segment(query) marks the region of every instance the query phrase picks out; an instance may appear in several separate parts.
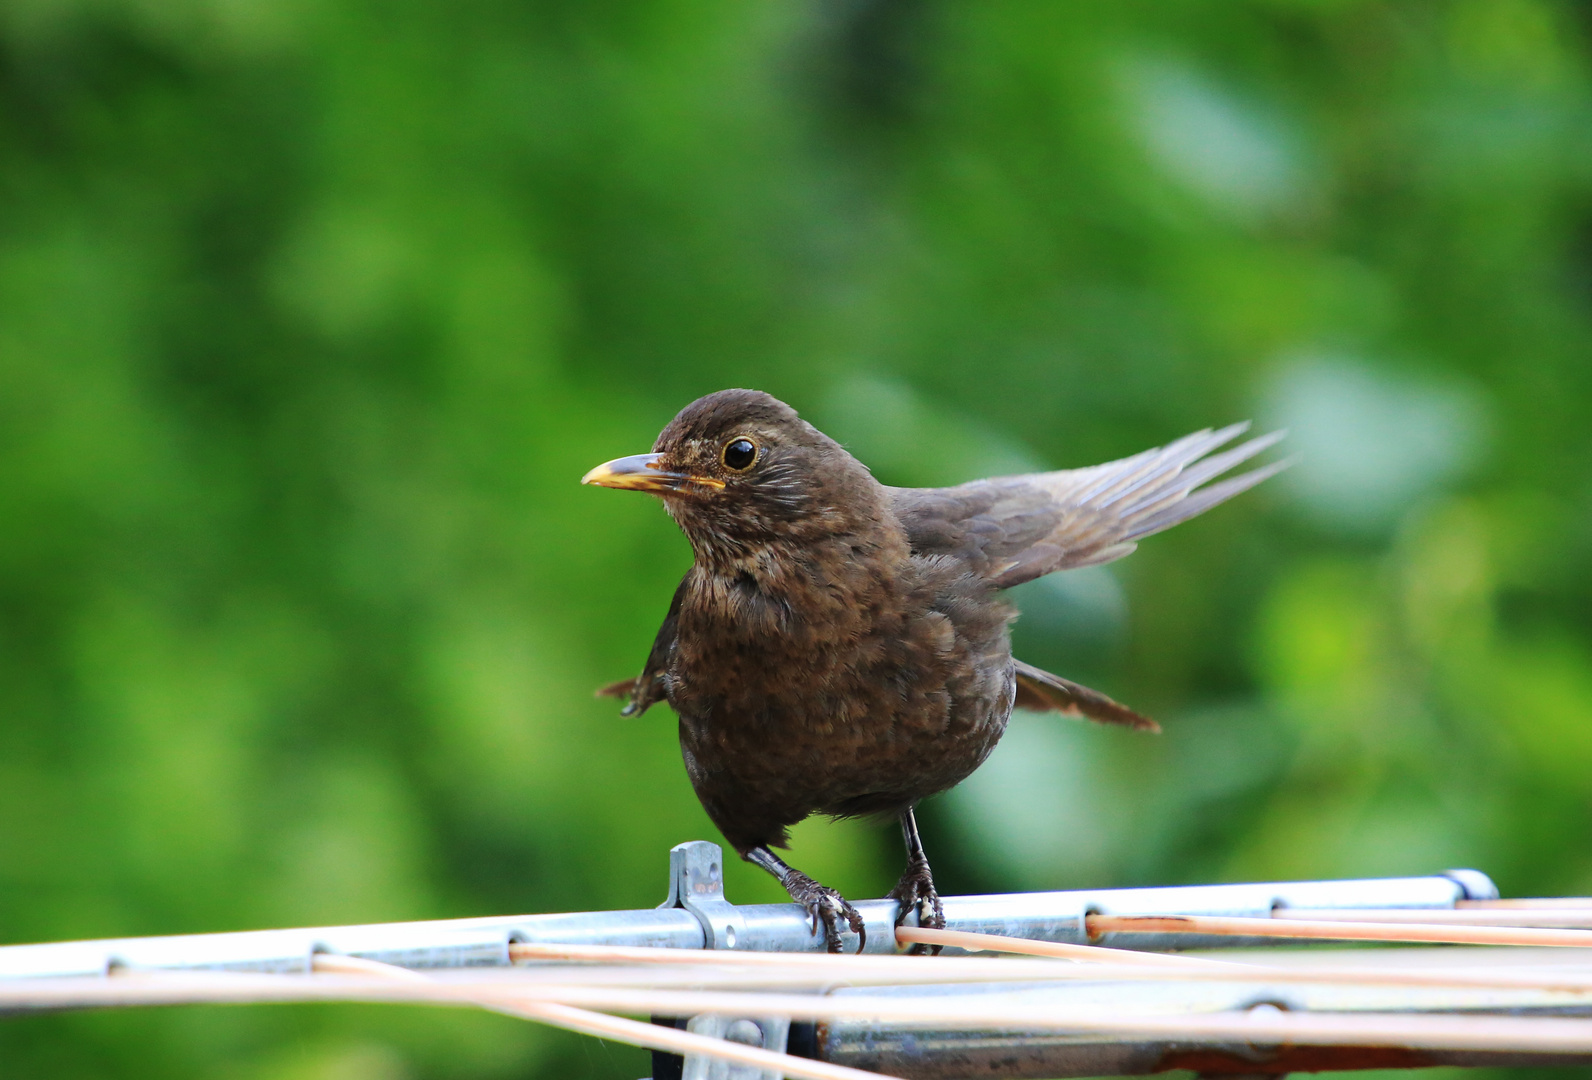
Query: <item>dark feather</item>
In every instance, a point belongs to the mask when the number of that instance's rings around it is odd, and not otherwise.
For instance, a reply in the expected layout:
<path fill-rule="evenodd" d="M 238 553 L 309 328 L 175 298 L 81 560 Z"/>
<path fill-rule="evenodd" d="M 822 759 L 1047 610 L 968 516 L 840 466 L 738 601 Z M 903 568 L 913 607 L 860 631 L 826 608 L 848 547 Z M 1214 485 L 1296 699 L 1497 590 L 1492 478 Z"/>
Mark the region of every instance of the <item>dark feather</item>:
<path fill-rule="evenodd" d="M 1181 523 L 1273 475 L 1289 464 L 1281 461 L 1207 487 L 1201 485 L 1260 453 L 1283 437 L 1281 432 L 1255 438 L 1221 454 L 1206 456 L 1246 431 L 1248 423 L 1194 433 L 1167 446 L 1095 467 L 980 480 L 948 489 L 889 489 L 893 506 L 917 554 L 955 555 L 996 587 L 1010 587 L 1056 571 L 1110 562 L 1133 551 L 1139 539 Z"/>
<path fill-rule="evenodd" d="M 1101 693 L 1018 660 L 1014 659 L 1017 686 L 1015 707 L 1036 711 L 1056 711 L 1066 715 L 1083 716 L 1101 723 L 1115 724 L 1157 733 L 1161 730 L 1156 722 L 1118 703 Z"/>
<path fill-rule="evenodd" d="M 638 681 L 637 677 L 631 677 L 604 686 L 595 691 L 594 696 L 598 698 L 610 697 L 621 699 L 628 699 L 633 696 Z"/>
<path fill-rule="evenodd" d="M 666 697 L 665 679 L 676 642 L 678 614 L 684 587 L 683 581 L 676 591 L 667 614 L 657 634 L 642 673 L 637 677 L 612 683 L 597 690 L 595 697 L 629 698 L 621 713 L 624 717 L 642 715 L 651 705 Z"/>

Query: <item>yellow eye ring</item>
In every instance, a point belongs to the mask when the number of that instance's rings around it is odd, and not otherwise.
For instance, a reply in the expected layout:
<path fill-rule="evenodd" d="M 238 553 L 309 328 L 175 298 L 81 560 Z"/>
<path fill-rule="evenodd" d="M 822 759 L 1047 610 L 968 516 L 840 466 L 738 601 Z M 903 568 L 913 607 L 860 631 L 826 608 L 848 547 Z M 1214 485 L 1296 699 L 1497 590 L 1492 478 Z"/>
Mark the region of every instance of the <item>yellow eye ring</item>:
<path fill-rule="evenodd" d="M 751 468 L 757 461 L 759 454 L 758 446 L 750 438 L 739 436 L 725 443 L 721 451 L 721 461 L 726 468 L 736 472 L 743 472 Z"/>

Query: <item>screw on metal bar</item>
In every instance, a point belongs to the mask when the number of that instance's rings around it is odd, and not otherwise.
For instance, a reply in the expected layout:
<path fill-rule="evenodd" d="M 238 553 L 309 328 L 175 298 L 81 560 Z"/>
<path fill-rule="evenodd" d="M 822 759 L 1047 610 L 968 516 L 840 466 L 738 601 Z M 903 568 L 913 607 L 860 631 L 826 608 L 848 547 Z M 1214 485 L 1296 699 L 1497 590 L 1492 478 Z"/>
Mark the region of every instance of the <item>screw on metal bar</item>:
<path fill-rule="evenodd" d="M 744 935 L 742 922 L 736 907 L 725 900 L 722 875 L 723 855 L 719 845 L 703 841 L 691 841 L 674 846 L 670 852 L 670 887 L 668 897 L 660 908 L 683 908 L 697 918 L 703 928 L 705 949 L 733 949 Z"/>

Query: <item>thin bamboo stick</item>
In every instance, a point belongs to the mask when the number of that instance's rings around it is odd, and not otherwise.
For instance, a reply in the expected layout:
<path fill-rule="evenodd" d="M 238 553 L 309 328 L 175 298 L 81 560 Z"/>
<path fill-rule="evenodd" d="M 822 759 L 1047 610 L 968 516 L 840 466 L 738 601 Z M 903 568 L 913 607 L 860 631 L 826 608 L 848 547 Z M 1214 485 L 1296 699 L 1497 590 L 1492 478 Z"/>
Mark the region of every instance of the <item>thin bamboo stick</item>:
<path fill-rule="evenodd" d="M 1290 920 L 1371 922 L 1479 925 L 1531 927 L 1592 928 L 1592 908 L 1556 909 L 1351 909 L 1305 909 L 1277 908 L 1272 913 L 1272 918 Z"/>
<path fill-rule="evenodd" d="M 766 971 L 771 978 L 795 984 L 817 975 L 820 985 L 840 980 L 859 986 L 881 981 L 914 984 L 932 982 L 1171 978 L 1168 962 L 1199 959 L 1100 947 L 1066 946 L 1070 950 L 1090 948 L 1111 956 L 1115 964 L 1058 963 L 1054 960 L 1025 960 L 1019 963 L 975 957 L 930 958 L 875 955 L 794 954 L 575 945 L 511 945 L 511 956 L 520 961 L 566 959 L 670 965 L 744 965 Z M 1488 947 L 1485 972 L 1446 970 L 1441 974 L 1364 968 L 1292 969 L 1281 965 L 1283 957 L 1270 957 L 1265 965 L 1214 960 L 1198 973 L 1185 964 L 1177 968 L 1175 978 L 1230 981 L 1252 978 L 1276 982 L 1513 989 L 1539 989 L 1581 994 L 1592 988 L 1592 977 L 1559 971 L 1542 974 L 1497 970 L 1501 957 Z M 1030 955 L 1052 943 L 994 935 L 980 935 L 980 949 Z M 1134 967 L 1137 956 L 1156 963 Z M 1229 974 L 1215 969 L 1219 962 L 1234 970 Z M 923 933 L 922 928 L 911 928 L 910 936 Z"/>
<path fill-rule="evenodd" d="M 784 1015 L 813 1020 L 846 1019 L 927 1026 L 988 1027 L 992 1029 L 1051 1030 L 1119 1038 L 1185 1040 L 1239 1040 L 1254 1043 L 1301 1043 L 1315 1045 L 1407 1046 L 1413 1048 L 1592 1053 L 1592 1026 L 1585 1021 L 1472 1015 L 1464 1017 L 1374 1013 L 1350 1014 L 1314 1014 L 1255 1009 L 1240 1013 L 1123 1016 L 1119 1010 L 1058 1010 L 1053 1006 L 1024 1006 L 1016 994 L 983 994 L 951 1000 L 812 996 L 781 994 L 733 994 L 540 987 L 536 994 L 462 985 L 453 988 L 483 1003 L 542 1001 L 556 993 L 558 1002 L 621 1012 L 652 1012 L 676 1015 L 706 1012 L 752 1015 Z"/>
<path fill-rule="evenodd" d="M 688 1015 L 706 1012 L 736 1015 L 782 1015 L 811 1020 L 845 1019 L 926 1027 L 987 1028 L 994 1030 L 1051 1030 L 1109 1038 L 1218 1041 L 1235 1040 L 1258 1044 L 1288 1043 L 1539 1052 L 1592 1053 L 1592 1024 L 1579 1020 L 1470 1015 L 1463 1017 L 1376 1013 L 1316 1014 L 1264 1009 L 1208 1014 L 1122 1015 L 1120 1008 L 1059 1010 L 1053 1004 L 1036 1007 L 1011 994 L 979 994 L 954 998 L 840 997 L 775 994 L 722 994 L 710 992 L 620 991 L 583 987 L 556 989 L 558 1003 L 604 1011 Z M 548 1000 L 529 993 L 506 993 L 481 987 L 458 987 L 484 1006 Z M 538 992 L 552 997 L 556 988 L 542 987 Z"/>
<path fill-rule="evenodd" d="M 1547 910 L 1572 908 L 1592 910 L 1592 897 L 1570 898 L 1527 898 L 1480 900 L 1460 900 L 1455 902 L 1455 907 L 1461 909 L 1484 909 L 1499 910 L 1522 909 L 1543 909 Z"/>
<path fill-rule="evenodd" d="M 1091 936 L 1114 932 L 1151 933 L 1191 933 L 1218 936 L 1228 936 L 1462 944 L 1571 947 L 1592 947 L 1592 931 L 1582 930 L 1500 927 L 1460 927 L 1426 924 L 1391 924 L 1343 922 L 1329 920 L 1313 921 L 1221 916 L 1143 915 L 1088 915 L 1085 923 Z"/>
<path fill-rule="evenodd" d="M 1461 1017 L 1378 1013 L 1308 1014 L 1251 1010 L 1245 1013 L 1124 1015 L 1120 1009 L 1061 1009 L 1022 1002 L 1019 995 L 1001 993 L 921 998 L 659 991 L 542 985 L 518 988 L 483 982 L 404 979 L 351 974 L 234 976 L 216 973 L 49 980 L 97 984 L 96 1003 L 106 1003 L 106 988 L 121 990 L 123 1002 L 347 1000 L 488 1006 L 556 1005 L 624 1013 L 778 1015 L 817 1020 L 844 1019 L 966 1029 L 1058 1031 L 1108 1040 L 1226 1041 L 1530 1052 L 1592 1054 L 1592 1024 L 1579 1020 L 1471 1015 Z M 700 1052 L 667 1029 L 641 1030 L 626 1033 L 646 1036 L 662 1050 Z M 837 1074 L 816 1075 L 803 1058 L 779 1064 L 790 1075 L 826 1080 Z M 708 1040 L 719 1045 L 699 1048 L 702 1053 L 731 1044 Z"/>
<path fill-rule="evenodd" d="M 1213 962 L 1198 965 L 1154 966 L 1061 963 L 1044 960 L 990 960 L 955 958 L 913 962 L 910 970 L 881 975 L 859 975 L 856 971 L 766 968 L 711 970 L 711 965 L 619 967 L 523 967 L 497 974 L 485 973 L 473 976 L 514 985 L 519 978 L 534 977 L 540 982 L 579 985 L 796 990 L 843 985 L 857 987 L 875 986 L 948 985 L 959 983 L 1088 982 L 1210 982 L 1315 985 L 1363 985 L 1467 989 L 1535 990 L 1578 995 L 1592 994 L 1592 974 L 1553 965 L 1509 963 L 1513 958 L 1494 947 L 1477 947 L 1486 954 L 1487 968 L 1443 967 L 1439 969 L 1344 967 L 1293 963 L 1294 957 L 1274 956 L 1264 965 Z M 1017 953 L 1042 942 L 990 935 L 988 948 Z"/>
<path fill-rule="evenodd" d="M 259 1004 L 289 1002 L 352 1001 L 379 1003 L 412 1002 L 466 1004 L 436 993 L 435 984 L 355 975 L 328 977 L 302 975 L 179 971 L 135 972 L 113 975 L 8 980 L 0 981 L 0 1011 L 199 1004 Z"/>
<path fill-rule="evenodd" d="M 1308 1043 L 1316 1045 L 1372 1045 L 1443 1049 L 1592 1052 L 1592 1024 L 1579 1020 L 1478 1016 L 1460 1017 L 1379 1013 L 1306 1013 L 1265 1010 L 1198 1014 L 1124 1015 L 1119 1009 L 1062 1012 L 1051 1006 L 1024 1005 L 1007 995 L 972 995 L 951 1001 L 918 999 L 796 998 L 786 995 L 747 995 L 754 1000 L 733 1001 L 731 996 L 687 992 L 606 996 L 590 993 L 586 1006 L 624 1012 L 648 1010 L 671 1016 L 707 1012 L 749 1015 L 789 1015 L 794 1018 L 891 1023 L 927 1028 L 1053 1031 L 1131 1039 L 1214 1040 L 1235 1039 L 1255 1043 Z"/>
<path fill-rule="evenodd" d="M 660 988 L 782 989 L 795 990 L 843 985 L 856 987 L 1001 982 L 1226 982 L 1403 986 L 1412 987 L 1535 990 L 1580 994 L 1592 993 L 1592 974 L 1545 965 L 1498 965 L 1500 949 L 1487 948 L 1489 966 L 1484 970 L 1446 966 L 1440 969 L 1372 968 L 1292 964 L 1290 957 L 1278 956 L 1265 965 L 1212 962 L 1197 965 L 1159 966 L 1060 963 L 1044 960 L 989 960 L 954 958 L 913 962 L 912 970 L 866 974 L 851 970 L 782 969 L 769 967 L 713 969 L 711 963 L 669 966 L 564 967 L 551 965 L 481 973 L 472 977 L 513 985 L 523 978 L 570 985 L 645 986 Z M 1019 954 L 1037 942 L 991 935 L 990 948 Z"/>
<path fill-rule="evenodd" d="M 1332 953 L 1308 953 L 1311 963 L 1301 966 L 1286 954 L 1269 956 L 1267 965 L 1187 964 L 1169 967 L 1077 963 L 1042 959 L 936 958 L 801 957 L 820 962 L 772 966 L 778 955 L 754 954 L 761 963 L 744 967 L 745 954 L 696 952 L 689 963 L 541 965 L 508 969 L 474 969 L 464 975 L 475 982 L 524 986 L 532 983 L 554 985 L 640 986 L 645 988 L 808 989 L 841 985 L 864 986 L 1049 981 L 1160 981 L 1403 986 L 1547 991 L 1584 996 L 1592 987 L 1592 977 L 1580 970 L 1542 964 L 1532 955 L 1488 947 L 1475 950 L 1489 965 L 1482 969 L 1445 964 L 1440 970 L 1426 969 L 1320 966 Z M 163 1002 L 162 990 L 129 998 L 129 986 L 159 976 L 158 987 L 173 988 L 191 973 L 133 971 L 108 980 L 97 978 L 0 980 L 0 1008 L 63 1007 Z M 229 1000 L 245 1000 L 263 977 L 269 987 L 258 1000 L 280 997 L 280 977 L 218 972 Z M 315 963 L 322 970 L 338 965 L 351 974 L 370 961 L 324 953 Z M 988 946 L 1020 951 L 1042 943 L 987 935 Z M 1445 962 L 1460 958 L 1458 952 L 1444 951 Z M 451 984 L 457 980 L 444 973 L 441 981 Z"/>
<path fill-rule="evenodd" d="M 600 946 L 575 944 L 513 943 L 509 947 L 510 961 L 519 964 L 541 961 L 573 961 L 604 964 L 619 963 L 670 965 L 708 964 L 741 967 L 823 972 L 831 978 L 847 978 L 866 974 L 905 975 L 924 970 L 925 964 L 954 964 L 971 972 L 984 970 L 976 965 L 1008 962 L 968 956 L 931 958 L 884 954 L 859 954 L 797 953 L 683 949 L 664 947 Z M 1035 975 L 1060 978 L 1078 970 L 1078 964 L 1051 962 L 1043 973 L 1036 968 Z M 1130 951 L 1088 946 L 1072 946 L 1119 959 Z M 996 969 L 988 969 L 992 979 Z"/>
<path fill-rule="evenodd" d="M 1480 975 L 1464 971 L 1420 972 L 1363 968 L 1291 969 L 1270 964 L 1254 964 L 1108 949 L 1099 951 L 1121 953 L 1123 962 L 1139 962 L 1155 969 L 1154 974 L 1116 971 L 1109 976 L 1116 979 L 1147 978 L 1208 981 L 1257 981 L 1295 983 L 1490 989 L 1537 989 L 1576 994 L 1592 991 L 1592 977 L 1556 973 L 1551 976 L 1524 975 L 1490 972 Z M 898 926 L 897 940 L 1031 956 L 1068 955 L 1050 950 L 1073 950 L 1081 946 L 1004 936 Z M 1167 960 L 1180 963 L 1168 972 Z M 1100 970 L 1091 965 L 1085 972 Z"/>
<path fill-rule="evenodd" d="M 509 1000 L 506 995 L 489 993 L 478 1003 L 492 1011 L 533 1020 L 580 1033 L 613 1039 L 643 1048 L 702 1055 L 806 1080 L 875 1080 L 880 1074 L 810 1060 L 726 1040 L 599 1013 L 551 1001 Z M 318 972 L 375 976 L 409 983 L 437 984 L 433 979 L 412 970 L 362 958 L 317 953 L 311 964 Z"/>
<path fill-rule="evenodd" d="M 1241 968 L 1247 966 L 1238 963 L 1175 955 L 1022 938 L 1000 935 L 907 926 L 898 926 L 895 931 L 897 943 L 936 945 L 959 948 L 971 951 L 991 951 L 1033 956 L 1061 958 L 1094 963 L 1147 966 L 1159 969 L 1197 967 Z"/>
<path fill-rule="evenodd" d="M 619 1041 L 640 1047 L 682 1054 L 697 1054 L 771 1071 L 789 1078 L 805 1080 L 876 1080 L 885 1075 L 748 1046 L 716 1038 L 555 1003 L 491 1001 L 482 1004 L 493 1011 L 535 1020 L 576 1032 Z"/>
<path fill-rule="evenodd" d="M 689 964 L 719 964 L 765 968 L 810 969 L 847 977 L 870 972 L 908 975 L 921 970 L 926 963 L 952 964 L 978 970 L 972 966 L 989 960 L 976 957 L 946 957 L 930 958 L 885 954 L 795 953 L 684 949 L 663 947 L 597 946 L 576 944 L 512 943 L 509 947 L 510 962 L 518 964 L 540 961 L 573 961 L 672 965 Z M 898 927 L 897 941 L 952 944 L 947 934 L 979 942 L 1026 942 L 1034 948 L 999 950 L 1055 959 L 1105 964 L 1169 966 L 1237 963 L 1123 949 L 910 927 Z M 1042 977 L 1064 977 L 1079 970 L 1075 965 L 1053 965 Z M 991 944 L 955 945 L 960 948 L 993 949 Z M 1041 977 L 1037 971 L 1028 977 Z"/>
<path fill-rule="evenodd" d="M 312 970 L 317 973 L 365 975 L 429 983 L 433 980 L 417 971 L 399 966 L 342 954 L 315 953 L 311 961 Z"/>

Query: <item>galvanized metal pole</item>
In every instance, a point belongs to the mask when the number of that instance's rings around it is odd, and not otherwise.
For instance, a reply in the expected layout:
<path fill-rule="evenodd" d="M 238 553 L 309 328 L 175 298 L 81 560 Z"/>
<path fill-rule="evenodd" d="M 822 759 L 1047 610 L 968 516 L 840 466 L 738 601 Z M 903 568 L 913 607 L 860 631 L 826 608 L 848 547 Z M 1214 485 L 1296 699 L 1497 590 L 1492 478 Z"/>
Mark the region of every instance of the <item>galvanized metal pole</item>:
<path fill-rule="evenodd" d="M 658 909 L 537 915 L 0 946 L 0 980 L 103 975 L 118 970 L 308 973 L 317 953 L 341 954 L 416 969 L 508 966 L 514 942 L 816 953 L 825 945 L 795 904 L 734 905 L 723 895 L 723 853 L 715 843 L 691 842 L 671 850 L 668 897 Z M 933 1031 L 848 1022 L 790 1023 L 779 1018 L 704 1016 L 663 1022 L 841 1064 L 930 1080 L 957 1076 L 1050 1077 L 1144 1073 L 1173 1067 L 1232 1073 L 1425 1064 L 1513 1064 L 1510 1055 L 1434 1053 L 1323 1047 L 1186 1046 L 1057 1035 L 1051 1032 L 997 1033 L 970 1029 Z M 1496 898 L 1497 892 L 1485 874 L 1463 869 L 1426 877 L 1028 893 L 944 898 L 948 929 L 1062 942 L 1090 943 L 1086 920 L 1089 915 L 1213 915 L 1267 917 L 1278 909 L 1452 909 L 1458 901 Z M 1014 989 L 1055 1006 L 1076 1005 L 1079 994 L 1096 1003 L 1154 993 L 1199 997 L 1167 1004 L 1198 1010 L 1241 1008 L 1261 1001 L 1301 1008 L 1331 1008 L 1331 1001 L 1301 997 L 1297 988 L 1180 986 L 1156 989 L 1139 983 L 1025 984 Z M 1091 943 L 1140 950 L 1166 950 L 1275 943 L 1271 940 L 1156 933 L 1111 933 Z M 868 952 L 897 952 L 893 930 L 897 906 L 891 899 L 857 903 L 867 926 Z M 659 1053 L 654 1078 L 707 1075 L 708 1060 L 686 1061 Z M 950 991 L 933 987 L 870 988 L 835 993 L 935 994 Z M 1443 1010 L 1488 1006 L 1484 1001 L 1432 1000 L 1414 1006 Z M 1580 1058 L 1553 1060 L 1525 1054 L 1518 1064 L 1587 1064 Z M 1530 1009 L 1531 1002 L 1513 1001 L 1502 1005 Z"/>
<path fill-rule="evenodd" d="M 798 952 L 822 952 L 823 940 L 813 933 L 805 912 L 795 904 L 733 905 L 723 896 L 722 851 L 714 844 L 697 840 L 671 850 L 669 894 L 661 908 L 102 940 L 0 947 L 0 979 L 103 974 L 114 969 L 306 972 L 316 952 L 344 954 L 417 969 L 508 965 L 511 942 L 534 942 Z M 1087 944 L 1087 914 L 1192 914 L 1266 917 L 1279 907 L 1318 909 L 1452 908 L 1458 900 L 1496 898 L 1491 881 L 1478 871 L 1456 871 L 1428 877 L 1072 891 L 950 897 L 943 901 L 949 929 Z M 1094 943 L 1135 949 L 1172 950 L 1261 943 L 1257 940 L 1151 933 L 1107 934 Z M 856 904 L 868 927 L 868 952 L 894 953 L 895 901 L 875 900 Z"/>

